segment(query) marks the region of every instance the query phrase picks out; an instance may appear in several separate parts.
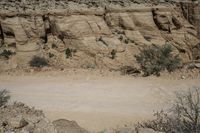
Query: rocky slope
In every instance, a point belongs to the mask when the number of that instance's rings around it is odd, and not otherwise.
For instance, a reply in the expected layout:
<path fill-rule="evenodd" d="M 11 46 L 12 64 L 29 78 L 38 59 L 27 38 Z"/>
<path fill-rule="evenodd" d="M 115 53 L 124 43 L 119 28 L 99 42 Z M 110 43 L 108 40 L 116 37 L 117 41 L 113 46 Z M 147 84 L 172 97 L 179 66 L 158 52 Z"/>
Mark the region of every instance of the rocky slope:
<path fill-rule="evenodd" d="M 15 103 L 12 105 L 6 105 L 2 107 L 0 107 L 0 133 L 90 133 L 90 132 L 79 126 L 75 121 L 71 121 L 63 119 L 56 120 L 52 122 L 49 121 L 45 116 L 42 111 L 31 108 L 22 103 Z M 120 128 L 116 129 L 108 130 L 103 131 L 103 133 L 154 133 L 160 133 L 151 129 L 143 128 L 125 127 L 124 128 Z"/>
<path fill-rule="evenodd" d="M 13 105 L 9 105 L 1 107 L 0 108 L 0 133 L 89 133 L 89 132 L 79 126 L 76 122 L 72 121 L 64 120 L 57 120 L 52 123 L 46 118 L 42 111 L 31 108 L 27 106 L 22 103 L 14 103 Z"/>
<path fill-rule="evenodd" d="M 5 132 L 9 133 L 13 132 L 22 133 L 30 132 L 34 132 L 52 133 L 56 133 L 56 131 L 52 123 L 46 118 L 42 112 L 43 111 L 35 110 L 34 108 L 30 108 L 27 106 L 21 103 L 15 103 L 14 105 L 10 105 L 1 107 L 0 110 L 0 133 L 5 133 Z"/>
<path fill-rule="evenodd" d="M 89 0 L 82 1 L 78 0 L 46 0 L 42 1 L 30 0 L 9 0 L 9 1 L 0 1 L 0 41 L 1 51 L 8 49 L 16 53 L 8 59 L 9 58 L 0 58 L 0 70 L 9 69 L 19 67 L 27 67 L 30 60 L 35 56 L 42 56 L 48 59 L 51 65 L 57 67 L 90 68 L 102 68 L 118 70 L 126 66 L 130 66 L 137 67 L 134 55 L 136 55 L 144 48 L 153 45 L 164 45 L 167 41 L 173 45 L 174 53 L 179 55 L 182 59 L 184 63 L 193 60 L 199 59 L 200 55 L 200 49 L 198 36 L 196 28 L 184 18 L 183 5 L 178 6 L 167 3 L 158 4 L 155 0 L 142 1 L 138 0 Z M 114 53 L 115 57 L 116 58 L 112 59 L 112 54 Z"/>

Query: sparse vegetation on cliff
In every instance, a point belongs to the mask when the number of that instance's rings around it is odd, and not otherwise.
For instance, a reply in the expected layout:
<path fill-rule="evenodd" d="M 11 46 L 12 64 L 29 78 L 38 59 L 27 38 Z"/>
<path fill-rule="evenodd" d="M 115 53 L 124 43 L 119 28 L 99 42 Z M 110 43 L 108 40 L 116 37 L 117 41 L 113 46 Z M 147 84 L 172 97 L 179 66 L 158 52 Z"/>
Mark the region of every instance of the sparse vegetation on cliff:
<path fill-rule="evenodd" d="M 65 50 L 66 59 L 67 58 L 73 57 L 72 56 L 72 50 L 68 48 Z"/>
<path fill-rule="evenodd" d="M 5 57 L 3 58 L 9 59 L 11 55 L 12 57 L 13 53 L 14 55 L 15 53 L 9 50 L 2 50 L 4 51 L 0 53 L 0 56 Z"/>
<path fill-rule="evenodd" d="M 0 90 L 0 107 L 6 104 L 10 98 L 9 92 L 7 90 L 3 89 L 4 90 Z"/>
<path fill-rule="evenodd" d="M 173 50 L 172 49 L 171 45 L 167 44 L 163 45 L 165 46 L 157 46 L 153 45 L 143 50 L 142 50 L 140 54 L 135 56 L 137 61 L 140 65 L 143 72 L 144 72 L 144 76 L 155 75 L 159 76 L 161 71 L 167 70 L 167 71 L 171 72 L 178 68 L 179 67 L 181 63 L 181 59 L 177 56 L 173 56 L 172 53 Z"/>
<path fill-rule="evenodd" d="M 111 52 L 111 59 L 115 59 L 116 55 L 116 50 L 113 49 Z"/>
<path fill-rule="evenodd" d="M 36 56 L 34 57 L 33 58 L 30 62 L 29 62 L 31 67 L 39 67 L 40 68 L 41 67 L 48 66 L 48 62 L 45 58 Z"/>
<path fill-rule="evenodd" d="M 47 54 L 49 55 L 49 58 L 53 58 L 55 55 L 52 53 Z"/>

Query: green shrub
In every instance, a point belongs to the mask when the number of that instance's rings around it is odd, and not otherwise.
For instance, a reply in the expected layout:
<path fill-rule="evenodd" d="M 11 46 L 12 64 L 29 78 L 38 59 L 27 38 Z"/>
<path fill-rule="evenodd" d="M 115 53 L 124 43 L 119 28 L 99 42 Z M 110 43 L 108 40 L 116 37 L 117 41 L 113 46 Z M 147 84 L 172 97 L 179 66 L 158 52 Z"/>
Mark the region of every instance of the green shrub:
<path fill-rule="evenodd" d="M 155 75 L 159 76 L 161 71 L 167 70 L 170 72 L 174 71 L 176 69 L 180 66 L 181 62 L 181 59 L 177 56 L 173 56 L 172 53 L 172 46 L 168 44 L 163 45 L 165 46 L 154 46 L 154 45 L 146 49 L 142 50 L 140 54 L 136 56 L 135 56 L 137 61 L 140 65 L 143 72 L 144 72 L 144 76 Z"/>
<path fill-rule="evenodd" d="M 31 67 L 39 67 L 40 68 L 41 67 L 48 66 L 48 62 L 45 58 L 36 56 L 34 56 L 32 60 L 29 62 Z"/>
<path fill-rule="evenodd" d="M 15 55 L 15 53 L 9 50 L 4 50 L 1 54 L 0 52 L 0 56 L 5 57 L 3 58 L 9 59 L 9 57 L 13 55 L 14 53 Z"/>
<path fill-rule="evenodd" d="M 4 89 L 5 90 L 0 90 L 0 107 L 6 104 L 10 98 L 9 92 L 8 91 Z"/>

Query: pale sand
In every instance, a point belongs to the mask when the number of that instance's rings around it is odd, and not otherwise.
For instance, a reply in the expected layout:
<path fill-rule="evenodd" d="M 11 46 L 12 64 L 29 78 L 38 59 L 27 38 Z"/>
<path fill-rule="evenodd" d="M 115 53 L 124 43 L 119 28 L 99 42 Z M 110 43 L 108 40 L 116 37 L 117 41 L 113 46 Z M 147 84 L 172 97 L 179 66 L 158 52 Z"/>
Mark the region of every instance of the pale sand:
<path fill-rule="evenodd" d="M 165 108 L 167 108 L 173 99 L 175 91 L 182 90 L 194 86 L 200 86 L 200 79 L 184 80 L 173 80 L 161 78 L 139 78 L 120 76 L 110 76 L 106 77 L 96 76 L 91 76 L 86 74 L 81 76 L 73 75 L 63 76 L 65 75 L 49 76 L 36 75 L 32 76 L 0 76 L 0 88 L 8 89 L 11 93 L 12 101 L 20 101 L 25 103 L 30 106 L 33 106 L 38 109 L 41 109 L 45 112 L 46 116 L 52 120 L 63 118 L 76 121 L 83 127 L 93 132 L 100 131 L 104 129 L 118 126 L 122 126 L 126 124 L 134 123 L 138 121 L 151 118 L 154 110 L 159 110 Z"/>

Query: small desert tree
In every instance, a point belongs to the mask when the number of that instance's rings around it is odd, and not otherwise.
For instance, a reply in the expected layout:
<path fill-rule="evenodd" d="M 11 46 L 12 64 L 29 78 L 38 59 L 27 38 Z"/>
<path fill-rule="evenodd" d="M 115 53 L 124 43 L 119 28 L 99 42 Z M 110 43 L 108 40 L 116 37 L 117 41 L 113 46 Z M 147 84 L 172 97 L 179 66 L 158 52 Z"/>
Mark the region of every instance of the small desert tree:
<path fill-rule="evenodd" d="M 177 96 L 177 100 L 173 109 L 174 113 L 178 116 L 177 119 L 179 121 L 180 129 L 182 129 L 182 132 L 195 133 L 199 133 L 200 131 L 200 88 L 192 88 L 194 89 L 189 89 L 189 91 L 184 93 L 178 93 Z"/>
<path fill-rule="evenodd" d="M 7 90 L 3 89 L 4 90 L 0 90 L 0 107 L 6 104 L 10 98 L 9 92 Z"/>
<path fill-rule="evenodd" d="M 154 114 L 155 117 L 157 117 L 153 120 L 145 122 L 141 124 L 138 126 L 151 128 L 157 131 L 159 131 L 167 133 L 200 133 L 200 88 L 194 87 L 196 88 L 189 89 L 189 91 L 180 93 L 177 93 L 176 98 L 176 100 L 172 108 L 171 107 L 169 112 L 167 112 L 161 111 Z"/>
<path fill-rule="evenodd" d="M 135 56 L 137 61 L 140 65 L 143 72 L 144 72 L 144 76 L 155 75 L 159 76 L 161 71 L 167 70 L 170 72 L 174 71 L 176 69 L 180 66 L 181 62 L 180 58 L 177 56 L 173 56 L 172 52 L 173 50 L 171 45 L 170 44 L 166 44 L 162 46 L 156 46 L 154 45 L 147 48 L 141 51 L 141 52 L 139 55 Z"/>

